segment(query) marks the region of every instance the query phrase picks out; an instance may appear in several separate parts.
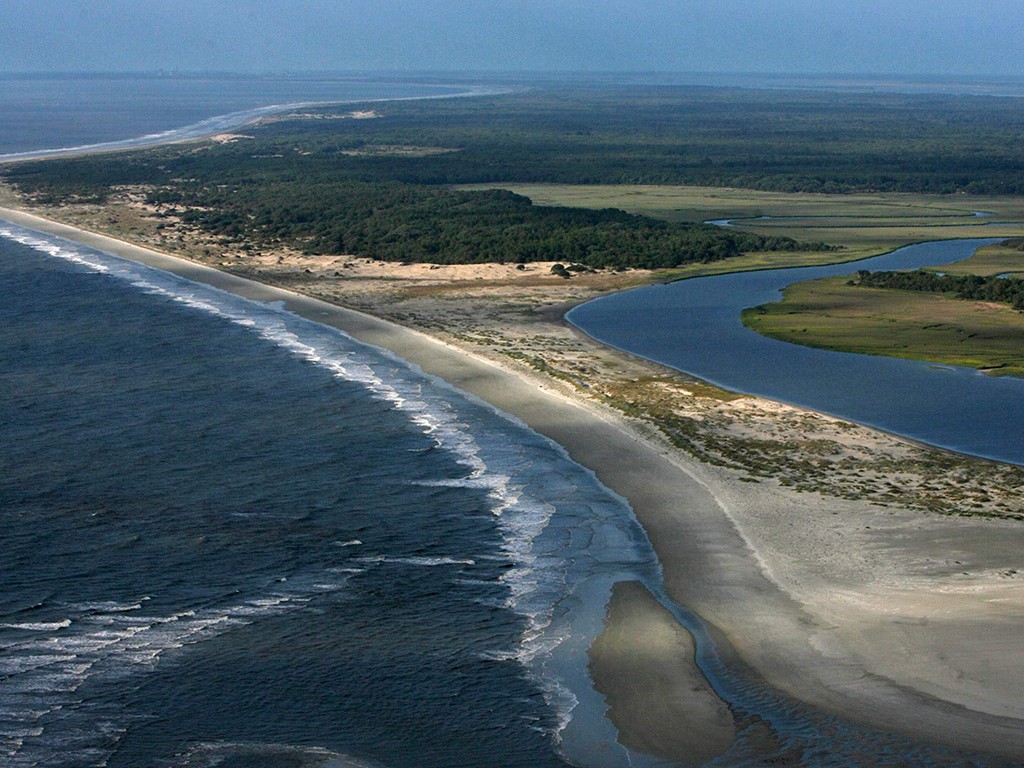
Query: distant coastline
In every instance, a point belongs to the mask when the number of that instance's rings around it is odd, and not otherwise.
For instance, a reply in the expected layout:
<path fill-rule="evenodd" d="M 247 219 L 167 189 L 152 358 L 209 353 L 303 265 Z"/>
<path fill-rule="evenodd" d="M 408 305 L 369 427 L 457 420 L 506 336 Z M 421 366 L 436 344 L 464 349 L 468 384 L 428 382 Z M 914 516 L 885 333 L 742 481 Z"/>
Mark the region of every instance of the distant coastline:
<path fill-rule="evenodd" d="M 69 157 L 99 153 L 139 149 L 207 138 L 217 134 L 241 128 L 263 118 L 300 109 L 342 106 L 349 103 L 369 104 L 386 102 L 469 97 L 504 93 L 510 89 L 483 85 L 465 85 L 426 82 L 409 84 L 418 89 L 444 90 L 440 93 L 381 97 L 354 96 L 339 99 L 291 100 L 209 116 L 194 122 L 128 138 L 86 143 L 69 146 L 37 148 L 0 154 L 0 164 L 60 157 Z M 388 86 L 401 86 L 390 82 Z"/>

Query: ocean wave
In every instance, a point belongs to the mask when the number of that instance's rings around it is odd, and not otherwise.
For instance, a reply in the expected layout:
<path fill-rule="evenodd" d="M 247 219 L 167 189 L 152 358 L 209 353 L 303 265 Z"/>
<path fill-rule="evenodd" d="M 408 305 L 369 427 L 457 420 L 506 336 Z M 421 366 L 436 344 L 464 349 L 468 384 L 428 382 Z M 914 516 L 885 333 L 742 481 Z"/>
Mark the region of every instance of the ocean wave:
<path fill-rule="evenodd" d="M 261 743 L 231 742 L 202 743 L 191 748 L 173 762 L 174 768 L 213 768 L 228 761 L 236 762 L 240 759 L 248 758 L 257 760 L 262 764 L 274 760 L 301 768 L 380 768 L 380 764 L 315 746 Z"/>
<path fill-rule="evenodd" d="M 0 661 L 3 696 L 0 700 L 0 758 L 5 766 L 37 765 L 34 740 L 45 737 L 46 753 L 69 756 L 69 765 L 101 765 L 114 747 L 97 747 L 95 724 L 89 714 L 79 713 L 80 689 L 87 684 L 123 680 L 154 667 L 165 655 L 204 641 L 263 618 L 306 606 L 315 595 L 342 589 L 347 578 L 321 582 L 315 575 L 292 579 L 289 591 L 278 591 L 215 607 L 181 610 L 162 615 L 138 613 L 144 603 L 90 602 L 63 606 L 73 618 L 59 622 L 32 622 L 33 636 L 8 644 Z M 47 716 L 64 709 L 59 720 L 51 723 Z M 115 713 L 108 718 L 111 726 L 117 726 Z M 24 625 L 3 625 L 22 632 Z M 69 741 L 63 747 L 54 747 L 61 740 Z"/>
<path fill-rule="evenodd" d="M 297 358 L 326 370 L 340 379 L 361 385 L 374 397 L 402 412 L 440 447 L 449 451 L 476 476 L 486 471 L 473 438 L 444 399 L 425 396 L 421 382 L 408 378 L 387 380 L 376 371 L 361 346 L 345 333 L 301 318 L 274 303 L 253 302 L 221 290 L 189 281 L 171 274 L 49 236 L 39 235 L 26 228 L 10 225 L 0 228 L 0 235 L 50 256 L 68 261 L 128 283 L 142 291 L 223 319 L 251 331 Z"/>
<path fill-rule="evenodd" d="M 13 623 L 0 623 L 0 629 L 9 629 L 31 631 L 55 631 L 67 627 L 71 625 L 71 619 L 62 619 L 64 620 L 53 622 L 35 622 Z"/>
<path fill-rule="evenodd" d="M 511 648 L 495 650 L 488 658 L 520 664 L 540 688 L 556 716 L 555 739 L 569 721 L 578 700 L 547 663 L 567 636 L 564 622 L 555 623 L 556 611 L 572 590 L 570 570 L 585 559 L 564 553 L 574 536 L 558 530 L 558 541 L 542 544 L 561 502 L 576 493 L 586 478 L 573 479 L 554 466 L 567 457 L 544 438 L 537 436 L 516 420 L 466 397 L 383 351 L 362 345 L 340 331 L 301 318 L 275 303 L 259 303 L 96 251 L 8 227 L 0 229 L 0 235 L 132 285 L 138 290 L 223 319 L 339 379 L 360 385 L 370 396 L 404 414 L 418 430 L 465 469 L 465 476 L 419 482 L 425 486 L 473 488 L 486 493 L 487 507 L 497 524 L 500 555 L 512 565 L 497 577 L 507 593 L 500 606 L 523 617 L 523 629 Z M 389 562 L 428 567 L 471 566 L 489 555 L 467 553 L 473 556 L 371 557 L 361 562 Z M 133 659 L 143 666 L 160 658 L 141 651 Z M 522 439 L 508 440 L 509 428 L 522 430 Z M 232 619 L 243 620 L 246 612 L 237 612 Z M 338 544 L 356 547 L 358 539 Z M 467 410 L 480 406 L 480 411 L 467 416 Z M 618 504 L 609 497 L 604 497 L 604 504 Z"/>
<path fill-rule="evenodd" d="M 464 566 L 469 565 L 475 565 L 475 560 L 450 557 L 412 556 L 405 557 L 401 556 L 369 556 L 358 558 L 359 562 L 371 563 L 375 564 L 379 563 L 398 564 L 433 567 L 433 566 L 454 565 Z"/>
<path fill-rule="evenodd" d="M 446 451 L 467 470 L 465 477 L 425 482 L 429 485 L 475 488 L 485 491 L 501 536 L 500 549 L 513 565 L 498 578 L 508 591 L 502 607 L 522 615 L 526 623 L 517 645 L 507 658 L 523 665 L 540 683 L 550 704 L 558 711 L 559 723 L 567 721 L 572 710 L 571 696 L 542 669 L 542 661 L 563 639 L 548 632 L 555 603 L 564 597 L 565 563 L 551 556 L 541 564 L 533 552 L 534 543 L 547 527 L 556 508 L 529 494 L 512 479 L 513 472 L 495 467 L 529 466 L 532 460 L 524 460 L 499 439 L 486 460 L 471 429 L 454 404 L 462 396 L 443 386 L 429 392 L 425 376 L 389 354 L 360 345 L 344 333 L 299 317 L 277 304 L 254 302 L 89 248 L 82 247 L 10 225 L 0 229 L 0 234 L 55 258 L 59 258 L 125 282 L 146 293 L 223 319 L 256 335 L 293 356 L 348 382 L 359 384 L 371 396 L 400 412 L 439 448 Z M 389 559 L 393 562 L 430 567 L 453 565 L 464 567 L 475 564 L 470 557 L 409 557 Z M 155 661 L 159 656 L 140 653 L 134 657 L 140 664 Z M 539 590 L 542 581 L 556 588 Z"/>
<path fill-rule="evenodd" d="M 85 611 L 94 611 L 102 613 L 121 613 L 134 611 L 140 609 L 143 603 L 150 600 L 150 597 L 144 596 L 136 602 L 125 603 L 114 601 L 99 601 L 80 604 L 80 608 Z"/>

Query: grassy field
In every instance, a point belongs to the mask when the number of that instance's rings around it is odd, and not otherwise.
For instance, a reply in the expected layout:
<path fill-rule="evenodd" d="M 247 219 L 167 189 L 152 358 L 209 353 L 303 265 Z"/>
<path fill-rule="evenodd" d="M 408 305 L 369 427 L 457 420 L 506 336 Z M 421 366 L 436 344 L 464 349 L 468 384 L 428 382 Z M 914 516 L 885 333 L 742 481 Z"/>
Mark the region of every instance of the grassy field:
<path fill-rule="evenodd" d="M 529 197 L 536 203 L 580 207 L 614 207 L 671 220 L 688 221 L 727 218 L 750 218 L 762 216 L 802 218 L 807 217 L 876 218 L 942 223 L 934 220 L 945 217 L 949 223 L 979 223 L 973 213 L 980 211 L 995 214 L 990 220 L 1024 220 L 1024 201 L 1016 197 L 929 195 L 902 193 L 868 193 L 828 194 L 779 192 L 698 186 L 527 184 L 478 184 L 465 187 L 478 189 L 499 188 L 508 189 Z"/>
<path fill-rule="evenodd" d="M 794 284 L 784 290 L 784 301 L 745 310 L 742 321 L 755 331 L 780 340 L 816 347 L 859 353 L 909 358 L 982 369 L 998 375 L 1024 376 L 1024 315 L 1004 304 L 967 301 L 938 294 L 848 286 L 846 276 Z"/>
<path fill-rule="evenodd" d="M 970 258 L 948 265 L 931 268 L 951 274 L 973 274 L 982 276 L 1003 275 L 1018 277 L 1024 276 L 1024 251 L 1014 248 L 1009 248 L 1000 244 L 979 248 Z"/>

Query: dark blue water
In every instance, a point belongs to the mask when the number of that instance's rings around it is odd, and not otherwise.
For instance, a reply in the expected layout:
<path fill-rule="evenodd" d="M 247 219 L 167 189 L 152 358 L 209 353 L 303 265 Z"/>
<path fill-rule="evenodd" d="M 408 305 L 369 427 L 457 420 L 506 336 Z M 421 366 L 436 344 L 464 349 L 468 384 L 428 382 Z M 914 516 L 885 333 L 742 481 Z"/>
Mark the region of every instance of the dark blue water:
<path fill-rule="evenodd" d="M 611 766 L 626 760 L 585 673 L 586 656 L 562 641 L 597 631 L 614 580 L 656 575 L 652 553 L 627 507 L 542 437 L 328 328 L 175 277 L 7 227 L 0 251 L 0 477 L 0 761 L 6 766 L 294 765 L 322 762 L 328 754 L 352 754 L 385 766 L 558 765 L 569 748 L 612 752 Z M 570 714 L 587 732 L 587 743 L 574 746 Z"/>
<path fill-rule="evenodd" d="M 970 369 L 889 358 L 850 354 L 810 348 L 766 338 L 744 327 L 739 316 L 743 309 L 779 300 L 781 288 L 799 281 L 852 273 L 859 269 L 888 270 L 945 264 L 968 257 L 976 248 L 993 240 L 957 240 L 912 245 L 889 254 L 853 264 L 723 275 L 650 286 L 594 300 L 569 312 L 570 321 L 597 339 L 699 377 L 720 386 L 819 410 L 949 449 L 1024 465 L 1024 379 L 989 377 Z"/>
<path fill-rule="evenodd" d="M 180 77 L 96 75 L 6 76 L 0 76 L 0 157 L 59 153 L 46 150 L 91 148 L 100 143 L 106 148 L 140 146 L 157 140 L 194 138 L 236 128 L 255 118 L 293 105 L 439 96 L 473 91 L 464 87 L 380 81 L 333 76 L 255 77 L 198 76 Z"/>

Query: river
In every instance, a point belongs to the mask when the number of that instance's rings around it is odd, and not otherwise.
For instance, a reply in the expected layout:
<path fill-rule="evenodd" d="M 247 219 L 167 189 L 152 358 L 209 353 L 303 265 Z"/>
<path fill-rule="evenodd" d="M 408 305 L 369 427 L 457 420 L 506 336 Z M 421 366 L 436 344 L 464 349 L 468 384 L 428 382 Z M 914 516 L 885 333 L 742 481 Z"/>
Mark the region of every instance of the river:
<path fill-rule="evenodd" d="M 600 298 L 576 307 L 566 316 L 570 322 L 597 340 L 687 373 L 727 389 L 757 395 L 827 413 L 947 449 L 1016 464 L 1024 464 L 1024 379 L 989 377 L 972 369 L 908 360 L 822 350 L 769 339 L 744 327 L 739 316 L 743 309 L 779 300 L 783 288 L 796 282 L 852 273 L 860 269 L 893 270 L 947 264 L 970 256 L 974 249 L 997 240 L 972 239 L 929 242 L 905 247 L 891 253 L 858 262 L 826 266 L 737 273 L 652 285 Z"/>

